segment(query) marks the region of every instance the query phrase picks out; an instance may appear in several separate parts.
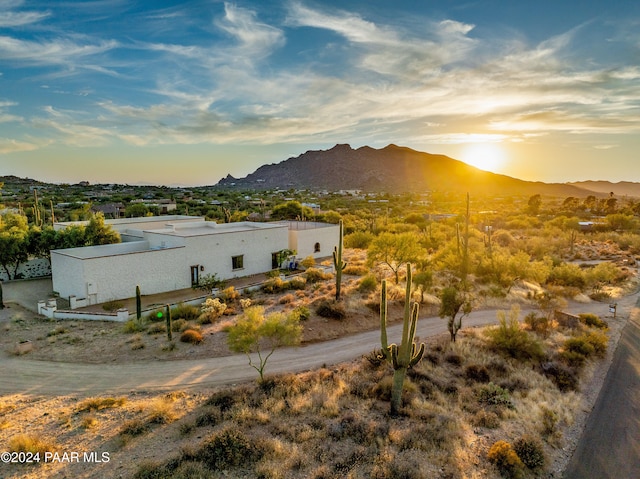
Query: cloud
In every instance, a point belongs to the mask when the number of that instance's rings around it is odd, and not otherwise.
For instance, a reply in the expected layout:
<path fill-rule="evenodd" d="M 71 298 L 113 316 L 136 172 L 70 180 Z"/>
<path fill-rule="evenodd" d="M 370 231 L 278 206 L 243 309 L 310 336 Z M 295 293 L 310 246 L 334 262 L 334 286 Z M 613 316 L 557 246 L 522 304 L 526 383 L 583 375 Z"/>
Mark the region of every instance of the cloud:
<path fill-rule="evenodd" d="M 24 142 L 12 139 L 0 138 L 0 154 L 3 155 L 21 152 L 37 150 L 40 147 L 36 144 Z"/>

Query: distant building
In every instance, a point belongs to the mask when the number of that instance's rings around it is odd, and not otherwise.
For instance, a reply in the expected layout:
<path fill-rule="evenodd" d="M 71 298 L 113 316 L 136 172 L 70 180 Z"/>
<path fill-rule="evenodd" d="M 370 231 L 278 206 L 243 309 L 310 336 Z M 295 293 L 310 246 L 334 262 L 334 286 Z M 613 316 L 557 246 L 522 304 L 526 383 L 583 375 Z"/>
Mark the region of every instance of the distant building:
<path fill-rule="evenodd" d="M 245 222 L 218 224 L 199 217 L 170 216 L 163 217 L 131 218 L 105 221 L 121 234 L 124 243 L 57 250 L 51 250 L 53 289 L 65 298 L 73 298 L 83 304 L 93 304 L 132 297 L 135 293 L 135 287 L 139 285 L 143 294 L 154 294 L 188 288 L 198 283 L 202 274 L 214 274 L 221 279 L 229 279 L 263 273 L 279 267 L 280 252 L 286 249 L 295 250 L 299 259 L 310 255 L 316 258 L 330 256 L 339 239 L 339 226 L 309 222 Z M 74 223 L 57 223 L 56 230 Z"/>

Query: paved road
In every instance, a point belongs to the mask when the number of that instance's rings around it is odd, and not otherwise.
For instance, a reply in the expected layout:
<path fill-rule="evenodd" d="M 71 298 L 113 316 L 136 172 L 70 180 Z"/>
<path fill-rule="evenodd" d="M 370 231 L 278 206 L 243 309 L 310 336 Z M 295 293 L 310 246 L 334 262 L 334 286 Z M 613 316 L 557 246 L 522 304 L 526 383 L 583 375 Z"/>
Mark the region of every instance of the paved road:
<path fill-rule="evenodd" d="M 565 470 L 564 479 L 640 479 L 640 313 L 636 310 L 623 330 L 613 361 L 594 407 L 590 415 L 579 443 L 568 466 Z"/>
<path fill-rule="evenodd" d="M 2 357 L 0 367 L 0 393 L 26 393 L 51 395 L 82 394 L 86 395 L 215 386 L 238 383 L 255 379 L 257 372 L 248 366 L 246 356 L 237 355 L 210 359 L 167 361 L 145 361 L 123 364 L 82 364 L 31 360 L 26 357 Z M 351 360 L 379 348 L 379 331 L 375 330 L 325 342 L 299 347 L 278 350 L 270 359 L 267 368 L 267 373 L 297 372 Z M 419 319 L 417 334 L 423 338 L 446 333 L 446 322 L 438 317 Z M 464 322 L 465 327 L 496 323 L 496 312 L 491 310 L 473 312 Z M 607 312 L 607 305 L 592 303 L 587 305 L 576 305 L 576 311 L 590 311 L 604 316 Z M 389 341 L 399 341 L 401 334 L 401 323 L 389 328 Z M 622 301 L 619 308 L 622 316 L 625 307 Z M 625 299 L 632 307 L 636 301 Z"/>

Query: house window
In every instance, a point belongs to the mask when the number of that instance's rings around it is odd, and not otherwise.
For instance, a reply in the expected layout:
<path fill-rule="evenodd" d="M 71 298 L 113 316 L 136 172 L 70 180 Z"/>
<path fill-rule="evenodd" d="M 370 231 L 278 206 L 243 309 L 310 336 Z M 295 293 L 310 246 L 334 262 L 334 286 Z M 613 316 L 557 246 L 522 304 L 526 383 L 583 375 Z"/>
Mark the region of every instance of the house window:
<path fill-rule="evenodd" d="M 242 269 L 244 268 L 243 263 L 243 255 L 240 255 L 236 256 L 232 256 L 232 268 L 233 270 Z"/>
<path fill-rule="evenodd" d="M 320 243 L 318 242 L 316 242 L 314 246 L 314 253 L 316 253 L 320 252 Z"/>

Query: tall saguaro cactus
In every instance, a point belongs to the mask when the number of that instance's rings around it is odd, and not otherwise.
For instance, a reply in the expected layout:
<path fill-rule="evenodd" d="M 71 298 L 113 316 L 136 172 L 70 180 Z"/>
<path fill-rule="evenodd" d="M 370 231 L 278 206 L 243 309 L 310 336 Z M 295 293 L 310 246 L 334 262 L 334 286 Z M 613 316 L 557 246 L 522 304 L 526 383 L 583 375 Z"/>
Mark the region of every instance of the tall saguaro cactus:
<path fill-rule="evenodd" d="M 425 344 L 421 343 L 418 349 L 414 343 L 419 308 L 417 303 L 411 304 L 411 265 L 407 264 L 407 279 L 402 336 L 402 341 L 399 346 L 395 344 L 388 345 L 386 326 L 387 312 L 387 294 L 386 279 L 382 283 L 380 313 L 382 354 L 390 363 L 394 369 L 391 400 L 391 415 L 397 415 L 401 407 L 403 385 L 408 368 L 413 366 L 421 360 L 425 350 Z"/>
<path fill-rule="evenodd" d="M 4 303 L 3 302 L 3 294 L 2 283 L 0 280 L 0 309 L 4 309 L 5 307 Z"/>
<path fill-rule="evenodd" d="M 344 269 L 347 265 L 347 263 L 343 261 L 343 222 L 341 219 L 339 222 L 339 240 L 338 245 L 334 247 L 333 256 L 333 262 L 336 273 L 336 292 L 335 297 L 336 301 L 340 300 L 341 291 L 341 287 L 342 273 Z"/>

